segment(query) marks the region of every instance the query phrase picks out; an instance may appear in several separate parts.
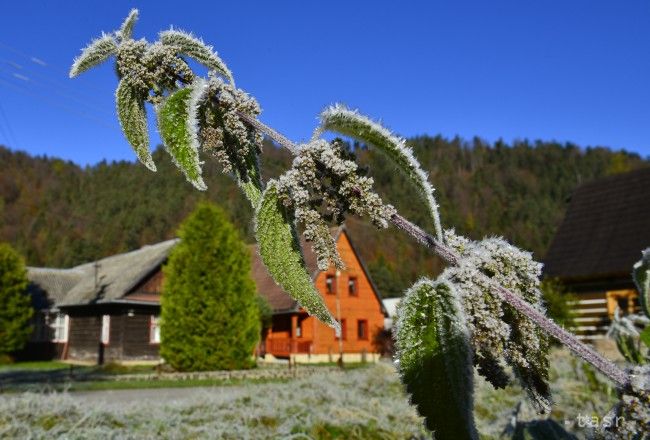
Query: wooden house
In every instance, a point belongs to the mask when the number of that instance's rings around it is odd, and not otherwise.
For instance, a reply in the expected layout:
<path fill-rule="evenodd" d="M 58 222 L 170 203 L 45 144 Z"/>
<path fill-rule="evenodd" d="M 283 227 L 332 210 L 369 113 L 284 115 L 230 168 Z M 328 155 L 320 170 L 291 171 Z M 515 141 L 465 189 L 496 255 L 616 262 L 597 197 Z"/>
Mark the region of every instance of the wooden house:
<path fill-rule="evenodd" d="M 577 313 L 577 325 L 574 330 L 580 338 L 587 340 L 602 340 L 617 306 L 626 314 L 638 311 L 638 295 L 631 276 L 632 265 L 641 258 L 641 251 L 650 246 L 650 168 L 643 168 L 632 172 L 608 177 L 581 186 L 572 194 L 566 215 L 552 242 L 545 260 L 544 275 L 559 278 L 569 289 L 577 294 L 578 300 L 575 309 Z"/>
<path fill-rule="evenodd" d="M 33 324 L 35 329 L 32 340 L 18 357 L 25 359 L 63 359 L 98 362 L 159 361 L 160 329 L 160 302 L 163 277 L 162 267 L 178 240 L 170 240 L 126 253 L 116 255 L 69 269 L 29 268 L 30 289 L 37 311 Z M 328 360 L 342 348 L 345 358 L 373 360 L 377 358 L 372 343 L 374 334 L 383 327 L 384 309 L 378 293 L 343 227 L 333 230 L 340 252 L 348 268 L 342 273 L 316 271 L 316 259 L 309 246 L 305 246 L 305 258 L 317 286 L 330 310 L 341 319 L 344 330 L 340 345 L 333 330 L 307 315 L 291 298 L 274 283 L 261 262 L 255 246 L 251 246 L 252 276 L 257 285 L 259 294 L 267 299 L 273 310 L 273 325 L 264 335 L 257 353 L 269 357 L 291 358 L 300 362 Z"/>
<path fill-rule="evenodd" d="M 254 254 L 252 272 L 260 293 L 266 297 L 274 312 L 272 328 L 264 335 L 260 350 L 262 355 L 271 355 L 275 357 L 290 358 L 298 362 L 329 362 L 337 360 L 342 354 L 344 360 L 376 360 L 378 356 L 373 343 L 373 336 L 384 328 L 384 319 L 387 314 L 378 291 L 344 227 L 340 227 L 332 230 L 340 255 L 346 266 L 345 271 L 336 271 L 333 267 L 326 271 L 318 270 L 315 257 L 309 246 L 304 246 L 306 264 L 317 288 L 323 297 L 327 306 L 335 318 L 340 319 L 343 334 L 340 339 L 335 336 L 334 330 L 308 314 L 273 282 L 255 251 Z"/>

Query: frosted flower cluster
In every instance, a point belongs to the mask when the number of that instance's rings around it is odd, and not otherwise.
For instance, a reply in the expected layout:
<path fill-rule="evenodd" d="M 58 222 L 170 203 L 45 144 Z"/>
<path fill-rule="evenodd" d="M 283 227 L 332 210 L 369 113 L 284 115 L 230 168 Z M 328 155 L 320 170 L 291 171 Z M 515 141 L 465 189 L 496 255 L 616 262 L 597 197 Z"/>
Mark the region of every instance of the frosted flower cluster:
<path fill-rule="evenodd" d="M 332 222 L 339 224 L 343 222 L 347 213 L 368 217 L 375 226 L 382 228 L 387 227 L 389 218 L 397 211 L 390 205 L 384 204 L 380 197 L 373 191 L 373 179 L 364 175 L 364 170 L 360 169 L 351 153 L 338 140 L 331 143 L 319 139 L 302 146 L 298 154 L 294 159 L 292 168 L 278 179 L 278 192 L 280 200 L 287 206 L 293 207 L 297 221 L 304 225 L 304 237 L 311 242 L 318 259 L 318 268 L 326 271 L 332 261 L 338 269 L 343 269 L 344 265 L 336 249 L 336 245 L 327 225 Z"/>
<path fill-rule="evenodd" d="M 248 159 L 252 156 L 256 157 L 259 153 L 263 138 L 261 133 L 242 122 L 239 113 L 255 116 L 259 115 L 261 111 L 257 101 L 243 91 L 224 81 L 220 77 L 213 76 L 193 99 L 192 105 L 197 106 L 197 122 L 199 126 L 199 140 L 204 151 L 211 153 L 217 158 L 226 173 L 235 173 L 246 180 Z"/>
<path fill-rule="evenodd" d="M 489 285 L 484 285 L 476 275 L 483 274 L 520 296 L 540 311 L 544 312 L 539 284 L 542 265 L 534 261 L 529 253 L 522 251 L 499 238 L 491 238 L 477 242 L 455 235 L 453 231 L 446 231 L 446 242 L 462 256 L 460 266 L 447 268 L 440 277 L 456 284 L 466 310 L 475 354 L 474 362 L 481 374 L 497 388 L 505 387 L 509 379 L 503 365 L 509 364 L 539 411 L 546 412 L 550 411 L 550 393 L 548 383 L 548 336 L 531 321 L 491 293 Z"/>
<path fill-rule="evenodd" d="M 165 92 L 174 91 L 177 87 L 177 81 L 191 83 L 194 79 L 194 74 L 185 61 L 177 56 L 174 48 L 160 43 L 148 44 L 145 39 L 135 40 L 130 39 L 122 42 L 118 47 L 116 69 L 119 77 L 128 82 L 131 87 L 146 96 L 148 101 L 154 104 L 159 104 L 163 100 Z"/>
<path fill-rule="evenodd" d="M 623 421 L 617 424 L 611 424 L 602 434 L 605 439 L 645 439 L 650 438 L 650 366 L 646 365 L 644 366 L 635 366 L 629 369 L 631 381 L 627 389 L 619 390 L 620 401 L 613 410 L 613 419 Z"/>

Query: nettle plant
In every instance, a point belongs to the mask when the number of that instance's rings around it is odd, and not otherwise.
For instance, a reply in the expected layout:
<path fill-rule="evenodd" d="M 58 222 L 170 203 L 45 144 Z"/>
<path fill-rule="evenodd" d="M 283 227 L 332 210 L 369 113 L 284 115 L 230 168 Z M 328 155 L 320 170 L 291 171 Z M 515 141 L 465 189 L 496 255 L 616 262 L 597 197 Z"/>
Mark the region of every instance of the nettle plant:
<path fill-rule="evenodd" d="M 193 35 L 174 29 L 161 32 L 156 43 L 131 38 L 138 11 L 132 10 L 119 30 L 92 41 L 75 61 L 69 74 L 72 78 L 115 55 L 119 82 L 116 93 L 117 114 L 125 136 L 144 165 L 155 172 L 149 145 L 145 103 L 153 105 L 164 146 L 189 182 L 200 190 L 207 190 L 202 175 L 200 153 L 214 155 L 227 173 L 232 175 L 255 210 L 255 232 L 261 258 L 275 281 L 309 313 L 340 332 L 340 326 L 323 302 L 306 269 L 298 235 L 299 227 L 317 256 L 319 269 L 344 267 L 328 227 L 333 223 L 339 224 L 349 215 L 363 216 L 378 228 L 394 225 L 450 263 L 436 280 L 423 278 L 407 291 L 402 301 L 395 331 L 398 370 L 411 400 L 425 420 L 426 427 L 439 438 L 478 438 L 473 415 L 473 378 L 474 368 L 496 388 L 505 387 L 513 373 L 540 413 L 549 413 L 551 406 L 548 351 L 550 336 L 555 338 L 618 385 L 622 396 L 633 396 L 636 400 L 628 405 L 624 399 L 616 411 L 632 419 L 643 417 L 643 406 L 650 402 L 647 371 L 624 371 L 546 317 L 539 289 L 540 266 L 529 254 L 496 237 L 474 242 L 442 228 L 432 185 L 405 141 L 370 119 L 342 105 L 331 106 L 320 114 L 320 123 L 309 142 L 298 146 L 257 119 L 261 109 L 253 98 L 236 87 L 230 70 L 214 51 Z M 412 183 L 427 208 L 434 227 L 432 235 L 405 219 L 373 190 L 373 181 L 358 165 L 353 154 L 338 140 L 330 142 L 321 137 L 327 131 L 356 139 L 383 152 Z M 292 167 L 278 178 L 262 182 L 258 162 L 263 134 L 294 154 Z M 192 58 L 209 69 L 207 79 L 195 75 L 185 58 Z"/>
<path fill-rule="evenodd" d="M 642 259 L 634 264 L 632 276 L 640 294 L 639 299 L 641 313 L 623 316 L 618 308 L 616 309 L 614 319 L 607 334 L 616 341 L 619 351 L 628 362 L 635 364 L 643 364 L 650 363 L 650 247 L 642 252 Z"/>

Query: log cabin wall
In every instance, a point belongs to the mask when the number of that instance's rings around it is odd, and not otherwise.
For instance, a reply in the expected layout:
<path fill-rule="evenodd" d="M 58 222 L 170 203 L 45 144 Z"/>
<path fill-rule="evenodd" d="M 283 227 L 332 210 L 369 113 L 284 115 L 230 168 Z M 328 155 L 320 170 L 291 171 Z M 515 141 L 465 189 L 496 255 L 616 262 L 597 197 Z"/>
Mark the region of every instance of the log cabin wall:
<path fill-rule="evenodd" d="M 160 312 L 159 306 L 123 305 L 97 306 L 79 307 L 72 308 L 67 311 L 70 317 L 67 359 L 74 360 L 90 361 L 100 363 L 139 360 L 159 360 L 159 344 L 151 343 L 151 316 L 158 316 Z M 109 316 L 109 331 L 107 344 L 101 343 L 103 316 Z"/>
<path fill-rule="evenodd" d="M 159 316 L 159 309 L 149 308 L 135 309 L 131 317 L 128 313 L 122 315 L 121 325 L 123 325 L 122 360 L 158 360 L 160 343 L 151 343 L 151 316 Z"/>
<path fill-rule="evenodd" d="M 68 344 L 67 359 L 89 361 L 100 361 L 102 357 L 102 349 L 100 345 L 102 318 L 102 314 L 95 314 L 93 310 L 89 310 L 85 308 L 76 308 L 79 310 L 71 310 L 67 312 L 70 317 L 68 335 Z"/>

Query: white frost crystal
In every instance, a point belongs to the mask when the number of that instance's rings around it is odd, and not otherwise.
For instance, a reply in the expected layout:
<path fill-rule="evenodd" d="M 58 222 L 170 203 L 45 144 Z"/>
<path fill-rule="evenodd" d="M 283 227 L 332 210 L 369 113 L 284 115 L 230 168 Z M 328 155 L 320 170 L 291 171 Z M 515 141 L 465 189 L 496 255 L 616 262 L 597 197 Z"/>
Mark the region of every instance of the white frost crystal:
<path fill-rule="evenodd" d="M 492 294 L 488 285 L 483 285 L 476 276 L 480 273 L 489 277 L 504 287 L 518 294 L 540 312 L 544 312 L 539 285 L 541 265 L 533 260 L 530 253 L 524 252 L 499 238 L 490 238 L 476 243 L 458 236 L 451 231 L 446 231 L 446 242 L 462 255 L 460 266 L 447 268 L 440 277 L 455 284 L 460 291 L 469 320 L 475 354 L 474 361 L 482 375 L 496 387 L 504 387 L 507 382 L 507 376 L 503 368 L 504 363 L 509 364 L 539 410 L 545 412 L 550 411 L 550 393 L 548 385 L 548 336 L 530 320 Z"/>
<path fill-rule="evenodd" d="M 320 136 L 321 132 L 328 130 L 352 137 L 362 142 L 368 143 L 390 158 L 394 165 L 409 178 L 418 190 L 424 199 L 433 222 L 437 240 L 443 240 L 437 203 L 434 197 L 434 189 L 429 182 L 427 176 L 404 139 L 393 134 L 387 128 L 363 115 L 340 104 L 336 104 L 323 111 L 320 116 L 321 124 L 314 133 L 313 140 Z"/>
<path fill-rule="evenodd" d="M 373 190 L 373 179 L 363 175 L 351 153 L 346 151 L 340 142 L 329 143 L 324 140 L 315 140 L 301 147 L 298 156 L 294 159 L 292 168 L 278 179 L 278 191 L 280 198 L 285 205 L 293 207 L 296 219 L 305 229 L 303 235 L 310 241 L 317 256 L 319 269 L 327 270 L 331 261 L 338 269 L 343 269 L 344 265 L 336 249 L 336 245 L 328 227 L 329 222 L 342 223 L 347 212 L 360 216 L 367 216 L 375 226 L 383 228 L 388 227 L 388 221 L 395 211 L 391 205 L 384 204 L 381 199 Z"/>

